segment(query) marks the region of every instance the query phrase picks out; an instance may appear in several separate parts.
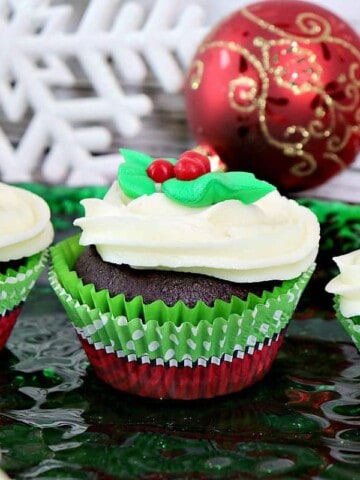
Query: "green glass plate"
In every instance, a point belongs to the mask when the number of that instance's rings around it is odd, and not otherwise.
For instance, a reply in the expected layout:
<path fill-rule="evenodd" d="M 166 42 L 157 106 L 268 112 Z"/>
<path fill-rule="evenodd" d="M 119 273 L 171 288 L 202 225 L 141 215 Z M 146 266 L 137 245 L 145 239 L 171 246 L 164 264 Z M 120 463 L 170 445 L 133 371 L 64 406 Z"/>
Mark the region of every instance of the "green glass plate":
<path fill-rule="evenodd" d="M 114 390 L 97 379 L 87 361 L 71 324 L 47 282 L 47 272 L 43 274 L 28 298 L 5 350 L 1 352 L 0 389 L 0 437 L 1 455 L 0 466 L 12 479 L 86 479 L 90 480 L 141 479 L 147 480 L 182 479 L 327 479 L 342 480 L 358 477 L 358 466 L 360 462 L 360 354 L 334 315 L 331 296 L 324 292 L 323 287 L 333 273 L 331 257 L 337 247 L 333 235 L 346 240 L 342 248 L 350 249 L 359 243 L 360 217 L 357 206 L 307 201 L 320 217 L 325 240 L 322 246 L 319 267 L 301 301 L 295 317 L 291 322 L 282 348 L 270 372 L 261 382 L 237 394 L 206 401 L 170 402 L 142 399 Z M 64 238 L 74 233 L 71 223 L 76 211 L 66 212 L 56 203 L 58 221 L 57 239 Z"/>

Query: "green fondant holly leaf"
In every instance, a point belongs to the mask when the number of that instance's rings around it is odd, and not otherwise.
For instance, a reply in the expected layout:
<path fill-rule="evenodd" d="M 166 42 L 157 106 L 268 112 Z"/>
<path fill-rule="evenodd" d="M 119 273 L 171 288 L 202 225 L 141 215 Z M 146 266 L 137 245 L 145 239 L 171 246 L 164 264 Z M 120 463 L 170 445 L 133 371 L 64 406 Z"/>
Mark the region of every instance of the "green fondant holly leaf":
<path fill-rule="evenodd" d="M 136 198 L 142 195 L 150 195 L 156 192 L 156 187 L 154 182 L 151 178 L 147 176 L 146 171 L 143 167 L 131 163 L 129 164 L 123 163 L 119 168 L 118 177 L 119 183 L 123 191 L 128 197 L 132 198 Z"/>
<path fill-rule="evenodd" d="M 233 172 L 213 172 L 207 173 L 193 180 L 181 180 L 174 178 L 167 180 L 161 184 L 161 192 L 175 202 L 192 207 L 205 207 L 223 201 L 233 199 L 238 200 L 245 204 L 251 204 L 277 188 L 267 182 L 259 180 L 251 173 L 231 171 Z M 156 184 L 147 174 L 147 168 L 154 160 L 150 155 L 127 149 L 119 149 L 125 160 L 119 167 L 118 177 L 119 185 L 127 196 L 134 198 L 144 195 L 151 195 L 157 191 Z M 175 164 L 177 159 L 167 158 L 171 163 Z"/>
<path fill-rule="evenodd" d="M 134 164 L 145 169 L 149 166 L 149 164 L 153 162 L 154 158 L 149 155 L 145 153 L 138 151 L 130 149 L 119 149 L 119 151 L 123 157 L 125 161 L 124 163 L 129 164 Z M 119 166 L 121 167 L 123 164 Z"/>
<path fill-rule="evenodd" d="M 127 149 L 120 149 L 120 152 L 124 158 L 124 162 L 119 166 L 118 175 L 118 181 L 124 193 L 131 198 L 136 198 L 145 194 L 150 195 L 156 192 L 155 184 L 152 179 L 147 175 L 146 170 L 149 164 L 153 161 L 152 157 L 146 154 Z"/>
<path fill-rule="evenodd" d="M 194 180 L 186 181 L 181 181 L 174 178 L 163 183 L 162 190 L 164 194 L 174 201 L 188 206 L 203 207 L 215 204 L 222 201 L 233 199 L 238 200 L 245 204 L 250 204 L 258 200 L 275 189 L 274 186 L 264 181 L 257 180 L 253 174 L 245 172 L 213 172 L 201 176 Z"/>

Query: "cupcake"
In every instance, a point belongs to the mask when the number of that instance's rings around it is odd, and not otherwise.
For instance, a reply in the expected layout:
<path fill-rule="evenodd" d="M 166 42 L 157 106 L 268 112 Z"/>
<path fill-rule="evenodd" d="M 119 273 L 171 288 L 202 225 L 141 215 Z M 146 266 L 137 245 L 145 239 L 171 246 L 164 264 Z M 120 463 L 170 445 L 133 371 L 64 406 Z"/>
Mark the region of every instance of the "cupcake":
<path fill-rule="evenodd" d="M 360 351 L 360 249 L 333 258 L 339 269 L 339 274 L 329 281 L 325 288 L 328 293 L 334 294 L 334 305 L 337 317 L 345 329 L 348 333 L 358 349 Z"/>
<path fill-rule="evenodd" d="M 47 247 L 51 244 L 54 234 L 50 218 L 50 211 L 48 206 L 42 198 L 24 189 L 0 183 L 0 348 L 4 347 L 24 303 L 30 291 L 45 265 L 48 255 Z"/>
<path fill-rule="evenodd" d="M 183 153 L 179 159 L 155 159 L 137 151 L 121 150 L 125 161 L 120 164 L 118 176 L 103 199 L 84 199 L 85 216 L 74 220 L 82 233 L 65 240 L 51 248 L 50 282 L 68 314 L 95 372 L 99 378 L 118 389 L 143 396 L 158 398 L 185 399 L 209 398 L 238 391 L 261 379 L 269 369 L 282 343 L 287 325 L 302 293 L 312 274 L 319 244 L 319 225 L 316 217 L 310 210 L 280 195 L 274 186 L 244 172 L 211 172 L 208 158 L 192 151 Z"/>

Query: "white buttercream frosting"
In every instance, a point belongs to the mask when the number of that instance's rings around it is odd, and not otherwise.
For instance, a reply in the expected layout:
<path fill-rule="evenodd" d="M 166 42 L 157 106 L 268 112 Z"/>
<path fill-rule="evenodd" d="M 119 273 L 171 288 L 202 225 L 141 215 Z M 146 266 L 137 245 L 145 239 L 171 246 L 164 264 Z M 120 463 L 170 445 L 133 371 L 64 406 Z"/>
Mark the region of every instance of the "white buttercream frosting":
<path fill-rule="evenodd" d="M 297 277 L 313 263 L 317 255 L 319 239 L 319 224 L 315 215 L 308 209 L 274 191 L 251 205 L 246 205 L 237 200 L 227 200 L 208 207 L 192 208 L 173 202 L 161 192 L 132 199 L 126 197 L 120 189 L 116 181 L 103 199 L 86 199 L 82 201 L 86 215 L 74 222 L 82 229 L 80 241 L 82 245 L 94 245 L 104 261 L 119 264 L 127 264 L 135 268 L 166 269 L 200 273 L 236 282 L 250 282 L 277 279 L 282 280 Z"/>
<path fill-rule="evenodd" d="M 39 252 L 50 245 L 53 239 L 54 233 L 50 218 L 50 211 L 46 202 L 39 196 L 24 189 L 0 183 L 0 262 L 5 262 L 26 257 Z"/>
<path fill-rule="evenodd" d="M 334 262 L 339 266 L 340 273 L 327 284 L 325 288 L 327 292 L 334 294 L 339 295 L 339 305 L 341 313 L 348 318 L 353 316 L 360 315 L 360 249 L 334 258 Z"/>

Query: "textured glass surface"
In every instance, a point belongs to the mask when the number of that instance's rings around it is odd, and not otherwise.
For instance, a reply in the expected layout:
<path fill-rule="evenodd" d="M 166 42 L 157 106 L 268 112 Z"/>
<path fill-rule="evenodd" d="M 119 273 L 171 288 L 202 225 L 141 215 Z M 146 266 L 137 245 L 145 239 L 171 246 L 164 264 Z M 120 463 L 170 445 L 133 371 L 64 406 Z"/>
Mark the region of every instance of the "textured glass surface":
<path fill-rule="evenodd" d="M 334 317 L 331 297 L 323 292 L 324 284 L 332 273 L 329 262 L 324 261 L 311 283 L 291 324 L 281 351 L 270 372 L 263 381 L 242 392 L 213 400 L 185 402 L 170 402 L 140 399 L 112 389 L 99 381 L 89 366 L 71 325 L 47 283 L 45 272 L 32 292 L 15 327 L 5 350 L 1 352 L 0 387 L 0 425 L 1 467 L 14 479 L 44 478 L 89 479 L 219 479 L 351 479 L 358 478 L 360 458 L 360 356 L 347 335 Z M 69 230 L 61 230 L 58 238 L 69 234 Z"/>

